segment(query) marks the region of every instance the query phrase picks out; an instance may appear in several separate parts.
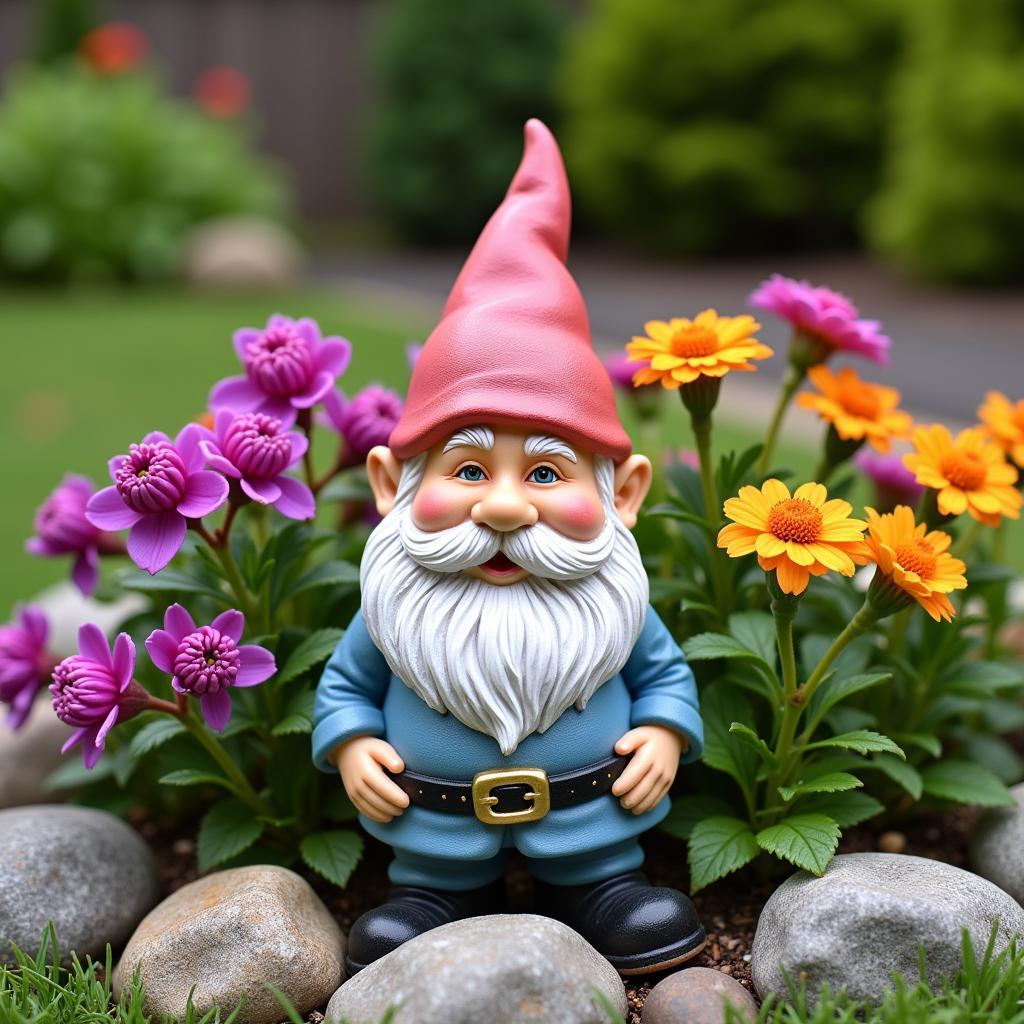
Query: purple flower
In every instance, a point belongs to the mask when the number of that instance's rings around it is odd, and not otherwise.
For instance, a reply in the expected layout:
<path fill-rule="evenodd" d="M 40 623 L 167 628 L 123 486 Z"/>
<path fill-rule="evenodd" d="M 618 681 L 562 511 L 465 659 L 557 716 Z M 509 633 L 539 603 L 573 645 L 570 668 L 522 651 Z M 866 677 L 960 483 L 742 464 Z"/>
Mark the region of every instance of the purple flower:
<path fill-rule="evenodd" d="M 18 729 L 24 724 L 30 713 L 35 697 L 45 684 L 56 660 L 47 652 L 46 645 L 49 629 L 47 621 L 41 609 L 33 606 L 27 606 L 16 609 L 16 621 L 0 626 L 0 703 L 10 704 L 10 709 L 6 721 L 11 728 Z"/>
<path fill-rule="evenodd" d="M 313 518 L 316 509 L 314 496 L 305 483 L 285 475 L 285 471 L 301 459 L 308 448 L 308 438 L 296 431 L 288 432 L 280 420 L 262 413 L 237 413 L 223 409 L 216 414 L 213 430 L 199 444 L 210 466 L 226 476 L 237 480 L 244 493 L 257 503 L 273 505 L 281 514 L 293 519 L 301 520 Z"/>
<path fill-rule="evenodd" d="M 35 556 L 52 557 L 73 554 L 72 579 L 84 596 L 90 596 L 97 585 L 100 547 L 111 551 L 114 547 L 113 538 L 106 538 L 86 517 L 86 506 L 95 489 L 91 481 L 86 477 L 68 474 L 38 510 L 34 522 L 35 535 L 26 542 L 26 550 Z"/>
<path fill-rule="evenodd" d="M 231 409 L 237 412 L 259 412 L 280 419 L 286 428 L 295 424 L 297 410 L 311 408 L 333 389 L 337 379 L 347 368 L 351 355 L 351 342 L 339 337 L 322 338 L 318 324 L 310 319 L 293 320 L 278 313 L 270 317 L 264 329 L 244 328 L 234 334 L 235 350 L 245 369 L 245 375 L 226 379 L 215 385 L 211 392 L 209 403 L 212 410 Z"/>
<path fill-rule="evenodd" d="M 903 463 L 903 458 L 901 454 L 894 452 L 883 454 L 865 447 L 856 452 L 853 463 L 875 484 L 876 494 L 876 503 L 882 511 L 890 510 L 900 503 L 916 507 L 924 489 L 917 481 L 915 476 Z"/>
<path fill-rule="evenodd" d="M 386 444 L 403 411 L 403 403 L 398 393 L 372 383 L 348 400 L 334 390 L 325 400 L 325 407 L 330 423 L 344 438 L 351 456 L 363 459 L 374 446 Z"/>
<path fill-rule="evenodd" d="M 774 313 L 790 322 L 794 328 L 808 334 L 828 348 L 852 352 L 884 365 L 889 362 L 890 338 L 882 333 L 879 321 L 858 319 L 858 309 L 847 296 L 826 287 L 815 286 L 806 281 L 800 281 L 775 273 L 752 293 L 749 302 L 756 308 Z"/>
<path fill-rule="evenodd" d="M 164 568 L 179 550 L 184 540 L 188 519 L 199 519 L 223 505 L 228 496 L 228 483 L 221 474 L 203 469 L 204 457 L 200 448 L 201 428 L 193 423 L 183 428 L 173 443 L 164 433 L 150 433 L 138 444 L 132 444 L 128 455 L 115 456 L 108 463 L 114 486 L 101 490 L 90 499 L 86 508 L 86 518 L 101 530 L 130 529 L 127 546 L 128 554 L 139 567 L 153 575 Z"/>
<path fill-rule="evenodd" d="M 126 720 L 144 710 L 149 700 L 149 695 L 141 685 L 133 680 L 136 657 L 135 645 L 127 633 L 120 633 L 115 641 L 112 654 L 101 628 L 92 623 L 81 626 L 78 634 L 79 654 L 64 659 L 53 669 L 53 681 L 50 686 L 53 708 L 58 718 L 75 729 L 62 748 L 62 753 L 81 742 L 85 767 L 91 769 L 102 755 L 107 735 L 117 722 Z"/>
<path fill-rule="evenodd" d="M 633 376 L 636 370 L 643 368 L 646 364 L 631 360 L 628 354 L 624 351 L 617 351 L 606 356 L 602 360 L 604 366 L 615 387 L 630 393 L 634 392 Z M 646 387 L 659 387 L 655 383 Z"/>
<path fill-rule="evenodd" d="M 244 629 L 244 616 L 238 610 L 228 610 L 217 616 L 211 624 L 197 628 L 191 616 L 180 604 L 173 604 L 166 610 L 163 629 L 154 630 L 146 641 L 146 647 L 152 661 L 160 670 L 172 675 L 172 686 L 179 693 L 198 697 L 204 718 L 212 730 L 221 731 L 231 718 L 232 706 L 228 687 L 251 687 L 266 681 L 277 669 L 271 651 L 256 645 L 238 645 Z"/>

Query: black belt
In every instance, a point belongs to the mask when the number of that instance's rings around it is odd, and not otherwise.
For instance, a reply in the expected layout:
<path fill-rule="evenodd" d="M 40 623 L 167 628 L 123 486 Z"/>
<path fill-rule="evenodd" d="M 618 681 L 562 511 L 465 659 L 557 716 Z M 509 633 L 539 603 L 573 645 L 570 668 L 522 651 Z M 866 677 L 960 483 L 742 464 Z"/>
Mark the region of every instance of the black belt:
<path fill-rule="evenodd" d="M 541 768 L 513 768 L 479 771 L 472 781 L 445 780 L 409 771 L 387 774 L 410 798 L 411 803 L 432 810 L 463 815 L 476 815 L 484 824 L 499 825 L 518 824 L 543 818 L 549 810 L 570 807 L 607 794 L 630 760 L 627 756 L 616 756 L 575 771 L 550 776 Z"/>

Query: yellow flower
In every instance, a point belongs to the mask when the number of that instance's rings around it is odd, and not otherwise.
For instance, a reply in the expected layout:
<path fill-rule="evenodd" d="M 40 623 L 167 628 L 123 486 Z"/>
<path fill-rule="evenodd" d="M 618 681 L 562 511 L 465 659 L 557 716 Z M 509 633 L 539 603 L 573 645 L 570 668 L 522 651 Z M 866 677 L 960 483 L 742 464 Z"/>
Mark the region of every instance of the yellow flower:
<path fill-rule="evenodd" d="M 720 530 L 717 542 L 719 547 L 725 547 L 730 558 L 757 552 L 760 567 L 766 571 L 775 570 L 780 588 L 785 593 L 797 595 L 805 591 L 810 575 L 819 576 L 832 569 L 846 576 L 852 576 L 856 564 L 864 564 L 867 560 L 862 536 L 867 523 L 849 518 L 852 508 L 848 502 L 838 499 L 828 500 L 826 487 L 819 483 L 804 483 L 791 495 L 786 485 L 776 479 L 769 479 L 761 487 L 747 486 L 741 488 L 738 497 L 728 499 L 724 505 L 725 516 L 734 521 Z"/>
<path fill-rule="evenodd" d="M 914 452 L 904 456 L 904 463 L 922 485 L 938 491 L 937 502 L 939 512 L 945 515 L 959 515 L 966 511 L 974 518 L 989 526 L 998 526 L 1001 516 L 1017 519 L 1020 514 L 1021 496 L 1014 486 L 1018 474 L 1015 468 L 1007 462 L 1001 449 L 987 440 L 980 428 L 965 429 L 954 440 L 946 426 L 934 424 L 928 427 L 919 427 L 913 433 Z"/>
<path fill-rule="evenodd" d="M 1009 456 L 1019 466 L 1024 467 L 1024 399 L 1011 403 L 1007 397 L 999 392 L 991 391 L 986 394 L 984 403 L 978 410 L 978 415 L 985 425 L 986 432 Z"/>
<path fill-rule="evenodd" d="M 889 452 L 892 438 L 909 437 L 913 421 L 908 414 L 896 408 L 900 400 L 900 393 L 897 389 L 863 381 L 852 368 L 843 368 L 836 374 L 821 363 L 809 369 L 808 376 L 820 393 L 803 392 L 797 396 L 797 405 L 817 412 L 821 418 L 830 422 L 841 439 L 849 441 L 867 440 L 880 452 Z"/>
<path fill-rule="evenodd" d="M 966 588 L 965 563 L 950 554 L 951 536 L 939 530 L 928 531 L 926 523 L 916 524 L 912 508 L 899 504 L 893 512 L 880 515 L 872 508 L 867 507 L 868 533 L 865 542 L 871 558 L 885 577 L 897 588 L 921 605 L 934 620 L 951 620 L 955 612 L 947 593 Z"/>
<path fill-rule="evenodd" d="M 633 382 L 636 386 L 660 382 L 665 389 L 677 389 L 702 377 L 720 378 L 733 370 L 753 371 L 757 368 L 748 360 L 769 358 L 774 351 L 751 336 L 762 326 L 750 316 L 719 317 L 715 310 L 707 309 L 692 319 L 674 318 L 668 322 L 652 320 L 645 324 L 646 337 L 634 337 L 625 348 L 633 360 L 648 364 L 634 373 Z"/>

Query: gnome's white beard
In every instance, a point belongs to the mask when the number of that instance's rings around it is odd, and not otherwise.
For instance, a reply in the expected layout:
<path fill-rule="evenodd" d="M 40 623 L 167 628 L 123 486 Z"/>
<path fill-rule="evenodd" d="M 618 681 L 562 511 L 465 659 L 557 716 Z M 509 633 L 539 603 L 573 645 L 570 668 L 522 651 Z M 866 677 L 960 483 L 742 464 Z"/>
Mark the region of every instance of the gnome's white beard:
<path fill-rule="evenodd" d="M 649 596 L 648 579 L 635 541 L 613 506 L 613 463 L 603 456 L 595 459 L 595 471 L 607 522 L 595 540 L 577 543 L 542 523 L 504 534 L 468 520 L 453 529 L 423 532 L 411 520 L 411 505 L 423 475 L 425 454 L 405 461 L 394 508 L 369 536 L 361 566 L 362 608 L 367 628 L 394 674 L 435 711 L 452 713 L 462 724 L 495 738 L 504 756 L 512 753 L 527 735 L 547 730 L 572 705 L 582 710 L 593 693 L 623 667 L 643 627 Z M 500 550 L 532 575 L 511 585 L 493 585 L 461 571 L 483 563 Z"/>

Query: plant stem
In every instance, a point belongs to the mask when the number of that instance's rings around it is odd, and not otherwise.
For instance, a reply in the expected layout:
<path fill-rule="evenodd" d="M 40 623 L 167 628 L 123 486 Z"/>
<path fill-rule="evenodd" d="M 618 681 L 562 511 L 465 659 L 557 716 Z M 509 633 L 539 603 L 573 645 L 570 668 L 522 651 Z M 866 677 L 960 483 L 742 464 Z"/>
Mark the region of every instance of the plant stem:
<path fill-rule="evenodd" d="M 783 420 L 795 393 L 799 388 L 806 374 L 806 370 L 791 363 L 783 380 L 778 403 L 774 411 L 766 437 L 763 450 L 757 465 L 758 472 L 763 476 L 767 475 L 771 464 L 771 460 Z"/>
<path fill-rule="evenodd" d="M 179 718 L 182 717 L 182 708 L 179 704 L 173 703 L 150 695 L 145 710 L 151 710 L 172 715 Z"/>
<path fill-rule="evenodd" d="M 796 614 L 780 614 L 776 612 L 775 604 L 773 601 L 772 609 L 775 619 L 776 634 L 782 672 L 783 692 L 787 701 L 795 694 L 797 686 L 797 675 L 793 637 L 793 621 Z"/>
<path fill-rule="evenodd" d="M 254 616 L 253 600 L 246 586 L 229 545 L 214 546 L 213 550 L 225 574 L 226 579 L 236 599 L 242 607 L 241 609 L 248 619 Z"/>
<path fill-rule="evenodd" d="M 964 530 L 952 548 L 951 552 L 956 558 L 965 559 L 973 547 L 985 526 L 980 520 L 973 520 Z"/>
<path fill-rule="evenodd" d="M 691 422 L 699 458 L 701 485 L 706 519 L 710 529 L 708 540 L 711 583 L 715 603 L 724 621 L 728 613 L 729 601 L 723 563 L 716 539 L 722 516 L 714 475 L 711 447 L 712 420 L 710 415 L 692 415 Z"/>
<path fill-rule="evenodd" d="M 843 650 L 855 639 L 872 627 L 879 620 L 876 612 L 866 600 L 862 606 L 825 653 L 802 688 L 804 703 L 809 702 L 831 665 Z"/>

